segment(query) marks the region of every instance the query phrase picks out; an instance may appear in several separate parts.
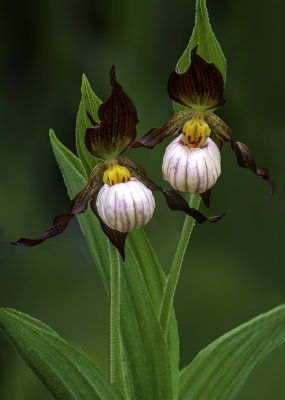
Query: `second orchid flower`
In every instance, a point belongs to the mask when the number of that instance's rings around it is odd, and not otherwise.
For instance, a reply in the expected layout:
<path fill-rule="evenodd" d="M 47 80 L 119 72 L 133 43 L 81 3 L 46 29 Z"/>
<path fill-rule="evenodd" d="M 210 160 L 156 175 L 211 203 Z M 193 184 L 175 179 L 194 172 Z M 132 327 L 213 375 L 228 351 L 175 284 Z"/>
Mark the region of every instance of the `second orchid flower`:
<path fill-rule="evenodd" d="M 231 146 L 236 155 L 238 163 L 241 167 L 249 169 L 258 176 L 270 182 L 271 192 L 275 189 L 268 170 L 257 166 L 254 158 L 246 145 L 233 139 L 230 128 L 212 111 L 223 105 L 225 101 L 223 97 L 224 84 L 222 75 L 213 63 L 209 63 L 197 54 L 198 45 L 191 51 L 191 64 L 186 72 L 180 73 L 177 69 L 171 73 L 168 82 L 168 91 L 170 98 L 186 108 L 172 117 L 160 128 L 154 128 L 134 143 L 132 147 L 140 147 L 153 148 L 165 138 L 175 134 L 180 134 L 168 147 L 165 153 L 162 167 L 164 179 L 168 180 L 174 188 L 184 192 L 195 193 L 200 193 L 205 205 L 209 207 L 210 191 L 221 173 L 219 150 L 224 142 L 231 142 Z"/>

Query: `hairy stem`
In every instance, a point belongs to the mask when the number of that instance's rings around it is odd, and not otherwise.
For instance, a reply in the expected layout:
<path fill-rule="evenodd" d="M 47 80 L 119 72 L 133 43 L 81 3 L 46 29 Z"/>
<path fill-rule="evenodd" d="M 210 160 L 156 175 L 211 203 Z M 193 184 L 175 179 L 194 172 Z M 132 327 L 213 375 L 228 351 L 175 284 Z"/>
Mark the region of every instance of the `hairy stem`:
<path fill-rule="evenodd" d="M 173 300 L 178 281 L 185 252 L 193 229 L 195 221 L 192 217 L 186 216 L 183 227 L 181 235 L 175 255 L 173 261 L 164 289 L 160 312 L 160 321 L 165 338 L 168 332 L 169 322 Z M 198 209 L 201 200 L 200 195 L 196 194 L 192 194 L 189 203 L 190 207 Z"/>
<path fill-rule="evenodd" d="M 109 257 L 110 267 L 110 276 L 111 280 L 110 285 L 111 298 L 110 311 L 110 379 L 112 383 L 115 383 L 120 386 L 121 390 L 123 390 L 122 386 L 124 381 L 123 379 L 122 362 L 122 347 L 120 329 L 120 269 L 121 265 L 118 253 L 114 248 L 112 244 L 108 242 Z"/>

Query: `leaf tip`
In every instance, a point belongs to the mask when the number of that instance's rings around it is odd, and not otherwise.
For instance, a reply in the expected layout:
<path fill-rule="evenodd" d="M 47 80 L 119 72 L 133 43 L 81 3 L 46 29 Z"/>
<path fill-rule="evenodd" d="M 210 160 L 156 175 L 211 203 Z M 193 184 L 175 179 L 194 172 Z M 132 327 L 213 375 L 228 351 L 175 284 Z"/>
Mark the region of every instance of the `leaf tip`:
<path fill-rule="evenodd" d="M 90 89 L 90 85 L 86 75 L 85 74 L 84 72 L 82 75 L 82 81 L 81 92 L 83 95 L 84 90 L 89 87 Z"/>
<path fill-rule="evenodd" d="M 49 130 L 49 134 L 50 140 L 57 138 L 56 137 L 54 130 L 52 128 L 50 129 Z"/>

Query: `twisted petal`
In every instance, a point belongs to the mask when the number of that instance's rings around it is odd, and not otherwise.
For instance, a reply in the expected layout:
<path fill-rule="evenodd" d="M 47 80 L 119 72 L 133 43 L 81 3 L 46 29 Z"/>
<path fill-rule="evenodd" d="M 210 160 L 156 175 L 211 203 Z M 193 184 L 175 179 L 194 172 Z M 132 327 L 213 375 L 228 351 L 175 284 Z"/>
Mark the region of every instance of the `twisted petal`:
<path fill-rule="evenodd" d="M 134 176 L 148 187 L 151 191 L 158 191 L 162 192 L 165 198 L 169 208 L 172 210 L 177 210 L 185 212 L 188 215 L 194 218 L 198 223 L 202 223 L 207 221 L 212 222 L 216 222 L 226 214 L 223 214 L 207 218 L 200 212 L 194 208 L 190 208 L 186 200 L 180 194 L 173 190 L 166 190 L 161 187 L 147 177 L 145 170 L 138 164 L 126 158 L 120 158 L 120 164 L 128 168 L 132 175 Z"/>
<path fill-rule="evenodd" d="M 110 71 L 110 79 L 112 90 L 111 95 L 105 102 L 101 104 L 98 110 L 98 116 L 101 122 L 93 127 L 86 130 L 85 143 L 90 153 L 95 156 L 102 159 L 107 159 L 114 158 L 127 149 L 136 138 L 136 124 L 138 123 L 137 112 L 134 104 L 124 91 L 121 85 L 116 81 L 115 72 L 115 68 L 113 65 Z"/>
<path fill-rule="evenodd" d="M 238 165 L 242 167 L 246 168 L 250 170 L 255 174 L 265 180 L 269 182 L 270 188 L 270 194 L 273 194 L 274 190 L 274 184 L 271 179 L 269 171 L 265 168 L 258 167 L 252 154 L 249 150 L 246 145 L 240 142 L 237 142 L 233 140 L 235 139 L 231 139 L 231 145 L 232 149 L 235 153 L 237 158 Z"/>
<path fill-rule="evenodd" d="M 187 121 L 190 120 L 193 115 L 193 111 L 189 110 L 186 110 L 179 112 L 172 117 L 160 128 L 153 128 L 138 140 L 133 143 L 131 147 L 145 147 L 151 149 L 159 143 L 165 138 L 179 132 Z"/>
<path fill-rule="evenodd" d="M 225 122 L 220 119 L 217 115 L 207 112 L 204 117 L 206 121 L 211 129 L 211 133 L 210 136 L 220 148 L 224 141 L 230 141 L 232 149 L 235 152 L 239 166 L 246 168 L 250 170 L 255 174 L 260 177 L 269 182 L 270 186 L 270 193 L 272 194 L 274 191 L 274 184 L 270 178 L 270 174 L 268 170 L 257 166 L 254 157 L 246 145 L 240 142 L 236 142 L 232 137 L 230 129 Z M 205 200 L 203 196 L 201 196 L 206 206 Z"/>
<path fill-rule="evenodd" d="M 225 214 L 221 214 L 216 216 L 209 217 L 209 218 L 205 217 L 202 213 L 197 210 L 193 208 L 190 208 L 186 200 L 178 193 L 172 190 L 162 190 L 165 197 L 168 205 L 170 209 L 175 210 L 183 211 L 184 212 L 188 215 L 192 217 L 199 223 L 203 223 L 207 221 L 213 223 L 221 219 Z M 161 187 L 160 189 L 157 190 L 161 190 Z"/>
<path fill-rule="evenodd" d="M 52 225 L 40 238 L 36 239 L 21 238 L 16 242 L 12 242 L 12 244 L 17 245 L 24 246 L 28 247 L 37 245 L 41 243 L 45 240 L 58 235 L 64 231 L 68 224 L 70 219 L 75 215 L 73 214 L 66 214 L 64 215 L 60 215 L 55 217 L 53 221 Z"/>
<path fill-rule="evenodd" d="M 224 104 L 223 94 L 224 82 L 221 74 L 214 64 L 206 62 L 204 59 L 197 54 L 198 45 L 191 51 L 191 62 L 187 72 L 181 73 L 176 69 L 171 74 L 168 81 L 168 92 L 170 97 L 175 101 L 187 107 L 194 108 L 198 106 L 203 108 L 203 110 L 207 110 L 216 108 Z"/>
<path fill-rule="evenodd" d="M 65 230 L 71 218 L 75 215 L 85 212 L 87 208 L 89 200 L 95 195 L 99 188 L 102 184 L 102 180 L 103 174 L 105 167 L 104 163 L 100 163 L 95 167 L 90 176 L 85 186 L 75 197 L 72 202 L 69 213 L 57 216 L 54 218 L 52 226 L 39 238 L 35 239 L 22 238 L 12 244 L 23 246 L 33 246 L 37 245 L 41 243 L 45 240 L 51 238 L 60 234 Z"/>
<path fill-rule="evenodd" d="M 227 124 L 215 114 L 208 112 L 204 114 L 204 116 L 205 120 L 208 124 L 211 129 L 211 132 L 210 136 L 215 143 L 216 143 L 219 148 L 221 148 L 222 142 L 229 141 L 231 140 L 231 131 Z"/>

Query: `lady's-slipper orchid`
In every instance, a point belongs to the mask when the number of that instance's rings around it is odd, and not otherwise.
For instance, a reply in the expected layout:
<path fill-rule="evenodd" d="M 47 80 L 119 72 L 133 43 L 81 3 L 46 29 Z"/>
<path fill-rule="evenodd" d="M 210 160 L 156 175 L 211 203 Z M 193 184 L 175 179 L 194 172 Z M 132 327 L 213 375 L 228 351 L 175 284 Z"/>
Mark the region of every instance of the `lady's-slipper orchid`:
<path fill-rule="evenodd" d="M 125 258 L 124 249 L 125 240 L 128 232 L 143 226 L 151 219 L 155 205 L 152 191 L 161 191 L 164 195 L 170 209 L 182 211 L 191 216 L 199 223 L 207 221 L 214 222 L 220 219 L 222 215 L 207 218 L 197 210 L 189 207 L 185 199 L 173 190 L 164 190 L 148 178 L 143 168 L 138 164 L 124 157 L 118 157 L 121 153 L 132 146 L 136 137 L 136 125 L 138 121 L 135 105 L 123 90 L 122 86 L 116 81 L 114 65 L 110 70 L 111 96 L 99 106 L 98 113 L 101 122 L 97 124 L 87 109 L 87 114 L 93 126 L 86 130 L 85 141 L 87 148 L 91 154 L 103 160 L 92 171 L 85 186 L 73 199 L 69 213 L 55 217 L 52 226 L 39 239 L 30 239 L 22 238 L 13 244 L 24 246 L 34 246 L 63 232 L 73 216 L 85 212 L 89 202 L 93 211 L 98 218 L 103 231 L 117 248 L 123 259 Z"/>
<path fill-rule="evenodd" d="M 163 172 L 164 178 L 170 182 L 173 187 L 185 192 L 200 193 L 206 205 L 209 206 L 210 189 L 215 183 L 220 173 L 217 151 L 213 148 L 213 155 L 202 150 L 207 148 L 210 138 L 214 141 L 219 149 L 224 141 L 230 141 L 232 148 L 236 155 L 239 166 L 249 169 L 255 174 L 269 182 L 273 193 L 274 187 L 267 169 L 258 167 L 253 156 L 246 145 L 233 139 L 230 128 L 212 111 L 224 104 L 223 92 L 224 86 L 223 78 L 220 72 L 213 63 L 209 63 L 197 54 L 198 45 L 191 51 L 191 62 L 187 71 L 181 74 L 176 68 L 171 74 L 168 81 L 168 92 L 171 99 L 187 108 L 177 113 L 160 128 L 152 129 L 133 144 L 132 147 L 141 147 L 152 148 L 169 136 L 180 133 L 180 140 L 175 140 L 166 151 Z M 216 167 L 210 171 L 208 167 L 211 162 L 211 158 L 215 158 Z M 205 181 L 206 185 L 198 184 L 198 180 Z M 193 185 L 189 180 L 189 175 L 193 176 Z M 175 166 L 175 159 L 178 164 Z M 199 166 L 197 163 L 199 157 Z"/>

